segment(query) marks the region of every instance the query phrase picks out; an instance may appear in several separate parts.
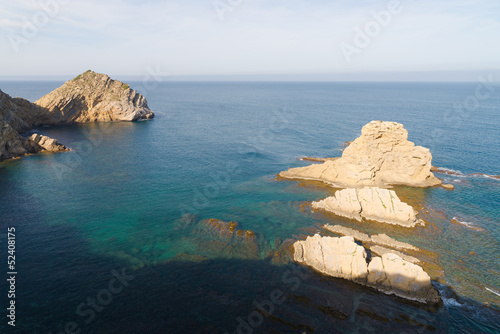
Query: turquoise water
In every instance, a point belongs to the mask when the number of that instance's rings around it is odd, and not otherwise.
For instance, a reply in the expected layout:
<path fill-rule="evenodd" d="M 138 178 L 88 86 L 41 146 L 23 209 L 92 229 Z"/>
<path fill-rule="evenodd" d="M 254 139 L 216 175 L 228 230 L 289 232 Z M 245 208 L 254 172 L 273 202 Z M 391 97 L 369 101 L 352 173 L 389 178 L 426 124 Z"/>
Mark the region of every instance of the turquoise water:
<path fill-rule="evenodd" d="M 456 111 L 454 106 L 466 103 L 475 92 L 477 83 L 163 83 L 145 95 L 157 118 L 146 122 L 44 127 L 36 131 L 58 139 L 72 149 L 70 153 L 36 155 L 0 164 L 0 223 L 3 237 L 8 226 L 16 226 L 18 242 L 18 333 L 59 333 L 72 320 L 86 333 L 235 333 L 239 317 L 246 320 L 255 309 L 254 301 L 268 300 L 273 289 L 283 290 L 286 301 L 275 308 L 270 316 L 254 320 L 253 332 L 304 333 L 385 332 L 410 333 L 435 332 L 499 332 L 500 272 L 499 257 L 500 181 L 484 177 L 438 175 L 455 185 L 456 189 L 396 190 L 418 206 L 423 205 L 427 226 L 410 231 L 376 224 L 365 226 L 315 213 L 300 205 L 330 195 L 333 190 L 320 185 L 276 180 L 275 175 L 286 168 L 309 164 L 298 159 L 303 156 L 340 156 L 343 142 L 359 137 L 361 126 L 375 119 L 401 122 L 409 132 L 409 139 L 432 150 L 434 165 L 462 172 L 500 175 L 500 88 L 474 108 Z M 314 233 L 325 222 L 357 227 L 372 233 L 385 233 L 421 247 L 432 254 L 438 288 L 444 296 L 444 307 L 431 310 L 341 280 L 327 279 L 310 272 L 303 277 L 293 270 L 286 281 L 282 275 L 299 267 L 270 259 L 282 241 Z M 259 251 L 251 254 L 233 245 L 230 251 L 218 253 L 220 245 L 180 220 L 187 212 L 201 219 L 212 218 L 237 221 L 241 229 L 255 232 Z M 124 268 L 136 278 L 90 321 L 76 313 L 78 305 L 108 286 L 113 271 Z M 0 83 L 0 90 L 33 101 L 59 86 L 59 82 Z M 477 229 L 449 223 L 454 216 L 473 224 Z M 290 276 L 300 283 L 296 290 Z"/>

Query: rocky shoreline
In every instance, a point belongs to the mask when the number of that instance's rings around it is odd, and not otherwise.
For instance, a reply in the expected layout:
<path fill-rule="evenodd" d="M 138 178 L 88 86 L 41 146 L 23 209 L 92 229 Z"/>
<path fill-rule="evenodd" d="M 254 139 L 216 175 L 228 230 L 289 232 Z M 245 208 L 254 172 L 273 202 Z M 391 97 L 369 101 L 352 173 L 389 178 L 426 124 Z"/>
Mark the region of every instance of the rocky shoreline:
<path fill-rule="evenodd" d="M 0 161 L 7 159 L 19 157 L 23 155 L 41 152 L 60 152 L 69 150 L 55 139 L 34 134 L 28 138 L 21 135 L 26 132 L 42 125 L 52 125 L 97 122 L 124 121 L 135 121 L 143 119 L 153 119 L 154 113 L 149 109 L 145 97 L 133 90 L 125 83 L 115 80 L 104 74 L 100 74 L 89 70 L 66 83 L 33 103 L 21 98 L 13 98 L 0 90 Z"/>

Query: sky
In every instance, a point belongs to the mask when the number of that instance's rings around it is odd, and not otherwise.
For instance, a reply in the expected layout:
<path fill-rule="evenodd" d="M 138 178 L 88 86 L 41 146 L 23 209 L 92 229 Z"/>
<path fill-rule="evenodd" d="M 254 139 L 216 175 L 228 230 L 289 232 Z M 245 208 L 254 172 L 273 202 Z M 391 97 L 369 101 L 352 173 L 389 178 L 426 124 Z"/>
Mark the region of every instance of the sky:
<path fill-rule="evenodd" d="M 17 0 L 0 2 L 0 78 L 57 76 L 71 78 L 88 69 L 114 76 L 144 77 L 152 74 L 172 78 L 260 78 L 272 80 L 278 78 L 322 80 L 438 80 L 446 81 L 475 80 L 478 75 L 495 74 L 495 82 L 500 76 L 500 0 L 433 0 L 361 0 L 357 1 L 313 0 L 145 0 L 141 1 L 123 0 Z"/>

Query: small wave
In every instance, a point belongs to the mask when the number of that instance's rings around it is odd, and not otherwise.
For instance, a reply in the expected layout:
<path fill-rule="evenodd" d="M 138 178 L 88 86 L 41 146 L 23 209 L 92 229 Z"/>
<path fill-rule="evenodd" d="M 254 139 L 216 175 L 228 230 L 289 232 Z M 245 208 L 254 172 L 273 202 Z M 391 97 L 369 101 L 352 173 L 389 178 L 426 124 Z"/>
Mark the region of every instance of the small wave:
<path fill-rule="evenodd" d="M 460 171 L 448 168 L 442 167 L 438 167 L 432 166 L 431 171 L 444 174 L 451 175 L 459 177 L 465 177 L 467 176 Z"/>
<path fill-rule="evenodd" d="M 485 286 L 485 288 L 486 290 L 491 292 L 496 295 L 500 297 L 500 292 L 496 291 Z"/>
<path fill-rule="evenodd" d="M 442 295 L 443 304 L 447 307 L 461 307 L 464 305 L 460 303 L 456 300 L 457 299 L 444 297 Z"/>
<path fill-rule="evenodd" d="M 500 175 L 491 175 L 480 173 L 473 173 L 469 175 L 472 177 L 481 177 L 496 180 L 500 180 Z"/>
<path fill-rule="evenodd" d="M 474 223 L 460 220 L 460 219 L 456 217 L 453 217 L 452 221 L 453 220 L 459 224 L 469 227 L 475 227 Z"/>
<path fill-rule="evenodd" d="M 456 224 L 461 225 L 474 230 L 483 232 L 486 231 L 482 228 L 477 226 L 475 223 L 471 222 L 465 221 L 458 217 L 453 217 L 450 222 L 453 224 Z"/>

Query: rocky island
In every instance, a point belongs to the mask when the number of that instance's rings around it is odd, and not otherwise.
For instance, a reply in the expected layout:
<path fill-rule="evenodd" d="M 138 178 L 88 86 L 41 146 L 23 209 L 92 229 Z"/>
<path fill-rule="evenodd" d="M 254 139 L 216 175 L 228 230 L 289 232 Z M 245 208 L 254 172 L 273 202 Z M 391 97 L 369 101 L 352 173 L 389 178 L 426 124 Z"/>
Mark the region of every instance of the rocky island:
<path fill-rule="evenodd" d="M 312 210 L 321 210 L 356 221 L 368 220 L 408 227 L 414 227 L 424 222 L 417 218 L 417 211 L 411 206 L 401 201 L 394 190 L 390 189 L 393 185 L 400 185 L 416 187 L 429 187 L 443 184 L 431 171 L 432 159 L 430 151 L 407 140 L 408 133 L 401 124 L 393 122 L 373 121 L 363 127 L 359 138 L 348 144 L 340 158 L 308 158 L 307 160 L 323 163 L 297 168 L 292 168 L 279 174 L 281 178 L 321 181 L 340 189 L 332 196 L 311 203 Z M 438 304 L 441 300 L 437 291 L 432 285 L 430 276 L 418 265 L 419 259 L 401 252 L 395 249 L 418 251 L 417 247 L 395 240 L 385 234 L 370 236 L 366 233 L 339 225 L 334 226 L 327 224 L 322 228 L 332 233 L 345 235 L 339 238 L 319 235 L 309 236 L 304 240 L 298 240 L 293 245 L 293 261 L 306 265 L 326 275 L 347 279 L 360 284 L 374 288 L 387 294 L 394 294 L 400 297 L 428 304 Z M 369 250 L 353 240 L 370 245 Z"/>
<path fill-rule="evenodd" d="M 403 298 L 433 305 L 440 303 L 440 298 L 436 289 L 432 286 L 430 276 L 419 266 L 403 259 L 399 256 L 391 252 L 386 253 L 379 257 L 368 257 L 365 248 L 355 243 L 353 237 L 347 236 L 336 238 L 317 235 L 307 237 L 307 239 L 298 241 L 293 244 L 293 258 L 296 262 L 305 264 L 324 274 L 334 277 L 347 279 L 360 284 L 374 288 L 387 294 L 393 294 Z"/>
<path fill-rule="evenodd" d="M 337 215 L 360 221 L 364 218 L 370 220 L 408 227 L 413 227 L 422 222 L 417 218 L 415 210 L 409 205 L 401 201 L 395 192 L 391 190 L 375 187 L 366 187 L 361 189 L 351 188 L 338 190 L 335 195 L 319 201 L 312 202 L 311 207 L 314 209 L 322 209 Z"/>
<path fill-rule="evenodd" d="M 404 185 L 416 187 L 427 187 L 441 184 L 440 180 L 431 172 L 432 155 L 428 149 L 420 146 L 416 146 L 413 142 L 407 140 L 409 134 L 402 124 L 394 122 L 373 121 L 362 128 L 361 136 L 356 139 L 344 150 L 341 158 L 333 160 L 327 160 L 322 164 L 315 164 L 304 167 L 292 168 L 279 174 L 281 178 L 293 179 L 316 180 L 342 187 L 355 187 L 374 186 L 385 187 L 391 185 Z"/>
<path fill-rule="evenodd" d="M 16 157 L 27 154 L 46 151 L 55 152 L 64 151 L 68 149 L 56 140 L 45 136 L 34 134 L 30 137 L 20 135 L 41 125 L 52 125 L 78 123 L 119 121 L 134 121 L 154 118 L 154 113 L 149 109 L 145 97 L 130 88 L 128 84 L 115 80 L 104 74 L 100 74 L 89 70 L 66 83 L 33 103 L 21 98 L 13 98 L 0 90 L 0 160 Z"/>

